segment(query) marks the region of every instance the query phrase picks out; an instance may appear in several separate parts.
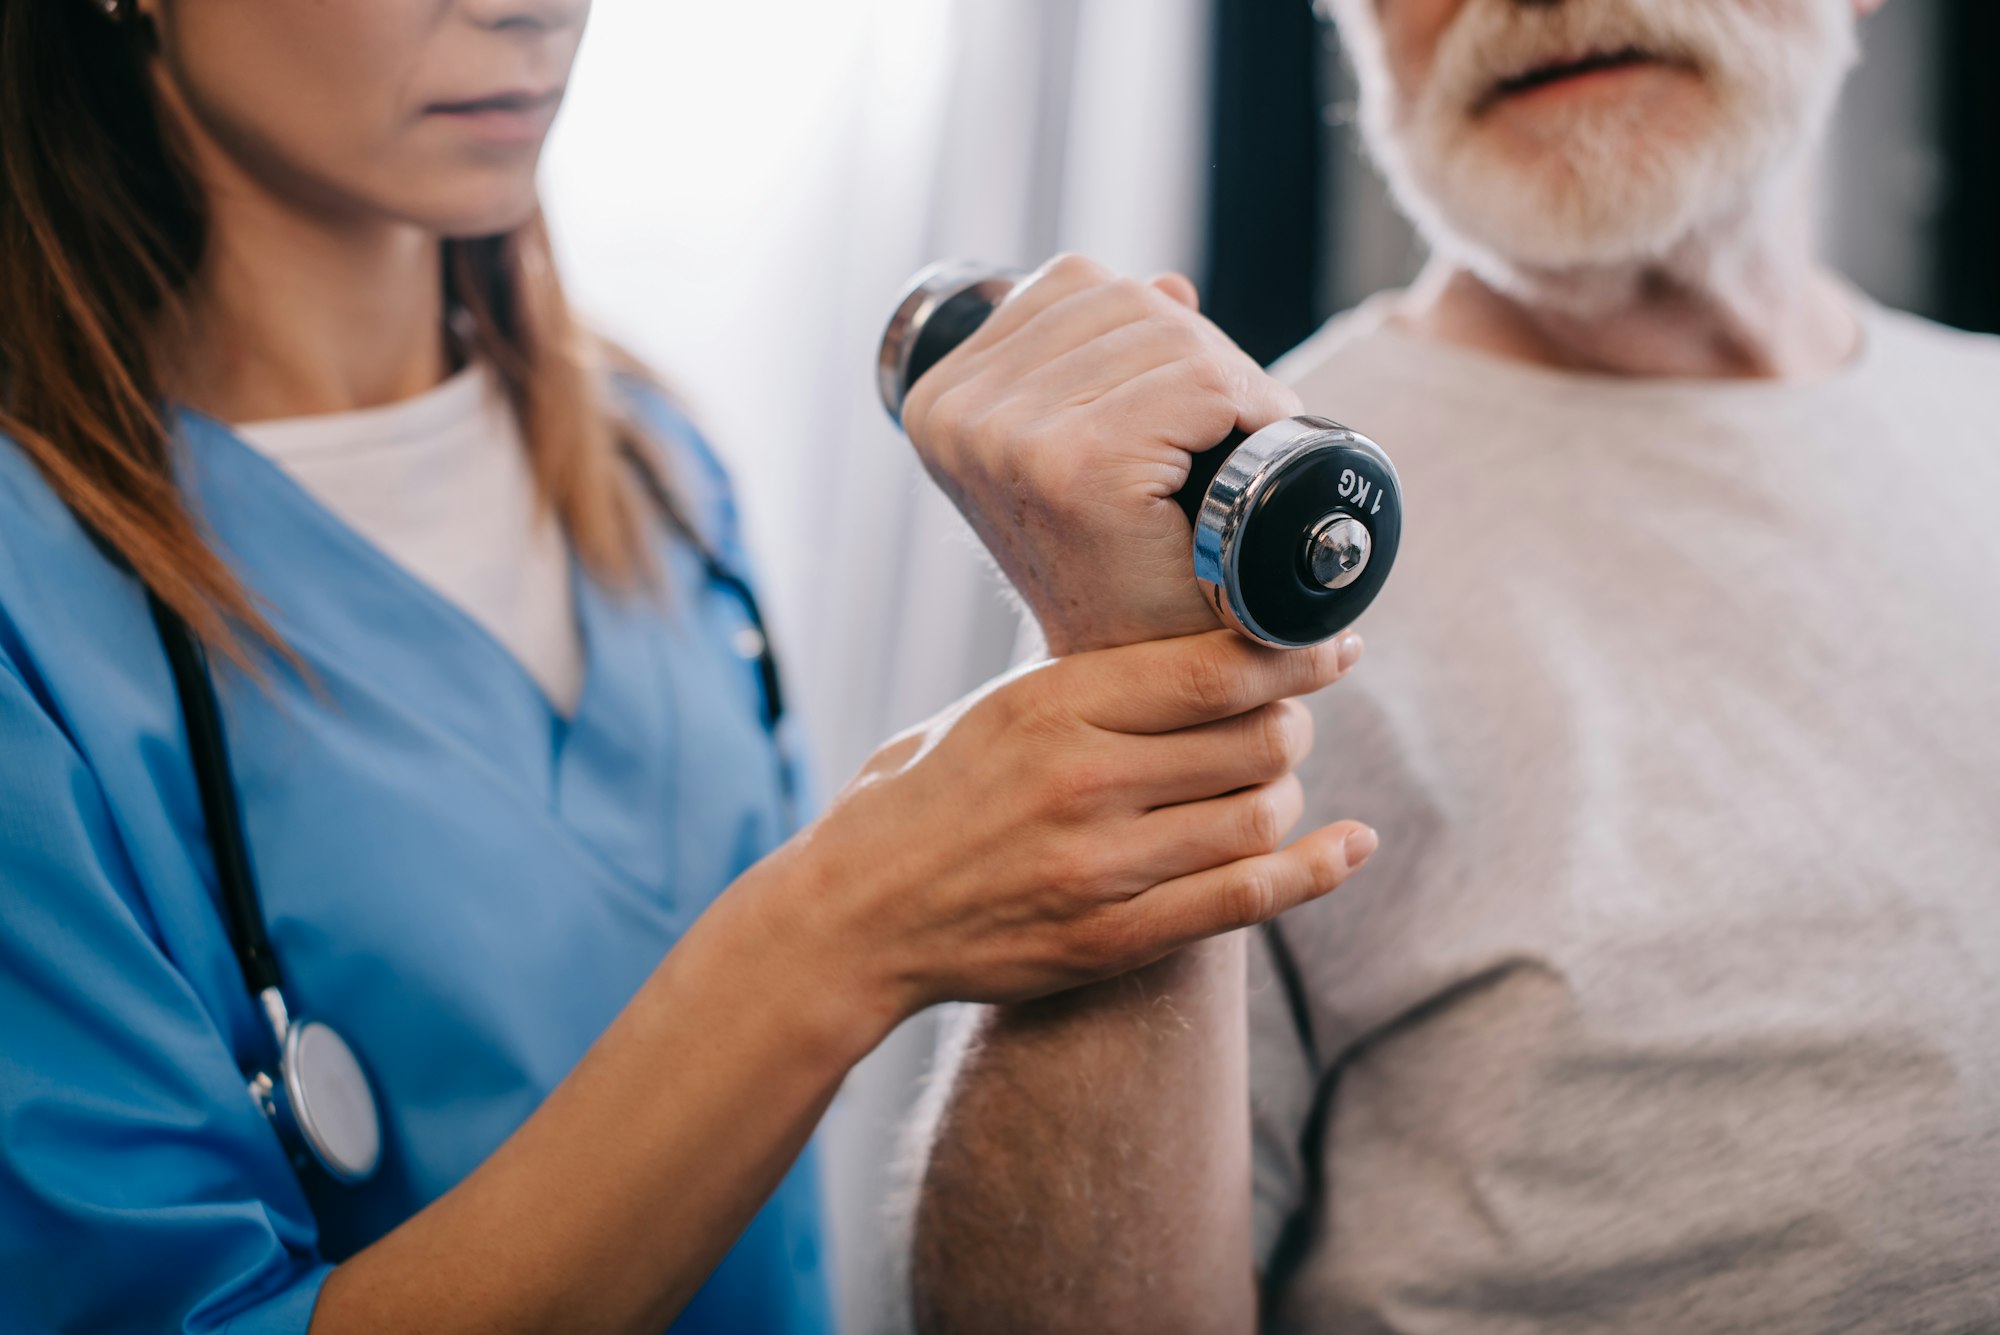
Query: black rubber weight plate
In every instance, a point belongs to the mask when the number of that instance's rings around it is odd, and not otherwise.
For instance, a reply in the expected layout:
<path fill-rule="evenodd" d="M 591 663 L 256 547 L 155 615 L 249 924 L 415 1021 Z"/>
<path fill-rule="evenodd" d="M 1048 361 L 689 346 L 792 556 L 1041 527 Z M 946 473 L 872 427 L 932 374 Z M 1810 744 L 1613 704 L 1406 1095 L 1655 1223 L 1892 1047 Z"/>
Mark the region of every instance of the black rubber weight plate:
<path fill-rule="evenodd" d="M 1401 497 L 1388 469 L 1377 457 L 1361 448 L 1339 446 L 1310 453 L 1272 479 L 1244 521 L 1238 570 L 1243 604 L 1255 622 L 1273 637 L 1297 643 L 1315 643 L 1328 639 L 1357 619 L 1379 592 L 1393 565 L 1400 539 Z M 1337 512 L 1351 514 L 1369 528 L 1372 544 L 1368 567 L 1356 582 L 1341 590 L 1328 590 L 1311 580 L 1306 561 L 1306 537 L 1325 516 Z"/>

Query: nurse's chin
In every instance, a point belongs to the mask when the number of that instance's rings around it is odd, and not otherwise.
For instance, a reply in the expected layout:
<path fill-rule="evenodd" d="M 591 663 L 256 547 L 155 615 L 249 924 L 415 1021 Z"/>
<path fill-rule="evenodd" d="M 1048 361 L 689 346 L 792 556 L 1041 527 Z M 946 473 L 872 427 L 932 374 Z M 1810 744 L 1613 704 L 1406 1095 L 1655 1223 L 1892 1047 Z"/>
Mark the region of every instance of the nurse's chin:
<path fill-rule="evenodd" d="M 508 233 L 534 220 L 540 206 L 531 173 L 525 181 L 486 182 L 483 189 L 469 188 L 436 191 L 431 199 L 408 202 L 403 212 L 406 219 L 443 239 L 472 239 Z"/>

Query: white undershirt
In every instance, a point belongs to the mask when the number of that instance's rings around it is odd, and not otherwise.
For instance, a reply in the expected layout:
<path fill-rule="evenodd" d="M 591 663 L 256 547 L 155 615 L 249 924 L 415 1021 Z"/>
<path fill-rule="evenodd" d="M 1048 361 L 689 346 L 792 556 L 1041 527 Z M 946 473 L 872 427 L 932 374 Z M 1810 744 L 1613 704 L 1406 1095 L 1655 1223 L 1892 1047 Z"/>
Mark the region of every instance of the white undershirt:
<path fill-rule="evenodd" d="M 572 601 L 567 548 L 560 526 L 539 501 L 520 426 L 491 370 L 477 363 L 415 398 L 376 408 L 239 425 L 236 433 L 273 461 L 334 515 L 472 618 L 510 651 L 563 714 L 572 713 L 583 684 L 583 650 Z"/>

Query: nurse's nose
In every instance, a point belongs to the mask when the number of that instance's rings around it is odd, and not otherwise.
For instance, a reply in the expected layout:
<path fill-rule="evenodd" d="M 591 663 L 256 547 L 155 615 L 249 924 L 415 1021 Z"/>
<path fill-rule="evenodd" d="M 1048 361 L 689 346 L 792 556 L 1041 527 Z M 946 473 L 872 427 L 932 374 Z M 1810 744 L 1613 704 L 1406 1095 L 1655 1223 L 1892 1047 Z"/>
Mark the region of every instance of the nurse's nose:
<path fill-rule="evenodd" d="M 552 33 L 581 28 L 589 10 L 589 0 L 464 0 L 463 11 L 478 26 L 492 30 L 531 33 Z"/>

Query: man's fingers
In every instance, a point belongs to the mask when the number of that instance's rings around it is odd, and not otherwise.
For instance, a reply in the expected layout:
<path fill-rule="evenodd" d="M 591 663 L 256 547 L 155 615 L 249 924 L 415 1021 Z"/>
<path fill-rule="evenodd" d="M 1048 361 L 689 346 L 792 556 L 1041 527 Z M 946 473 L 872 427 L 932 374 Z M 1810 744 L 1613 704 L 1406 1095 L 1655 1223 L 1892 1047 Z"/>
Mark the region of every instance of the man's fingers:
<path fill-rule="evenodd" d="M 914 439 L 920 435 L 936 398 L 973 371 L 969 369 L 1021 328 L 1069 298 L 1103 286 L 1113 276 L 1102 266 L 1078 254 L 1057 255 L 1021 281 L 978 327 L 908 389 L 901 420 Z"/>
<path fill-rule="evenodd" d="M 1150 281 L 1152 285 L 1180 304 L 1192 310 L 1199 310 L 1199 295 L 1195 284 L 1186 276 L 1176 272 L 1156 274 Z"/>
<path fill-rule="evenodd" d="M 1109 270 L 1084 256 L 1073 254 L 1063 254 L 1052 258 L 1019 283 L 963 346 L 974 352 L 991 347 L 1007 338 L 1047 309 L 1078 293 L 1104 285 L 1114 277 Z"/>
<path fill-rule="evenodd" d="M 1156 365 L 1091 400 L 1085 410 L 1094 423 L 1093 434 L 1103 439 L 1141 440 L 1160 436 L 1186 452 L 1186 459 L 1213 447 L 1237 427 L 1244 413 L 1232 393 L 1217 393 L 1212 382 L 1193 372 L 1185 361 Z"/>
<path fill-rule="evenodd" d="M 1244 390 L 1236 399 L 1239 412 L 1237 428 L 1247 433 L 1253 433 L 1274 422 L 1301 414 L 1304 409 L 1303 401 L 1290 386 L 1264 373 L 1259 369 L 1249 377 Z"/>
<path fill-rule="evenodd" d="M 1372 829 L 1355 822 L 1344 822 L 1315 831 L 1284 850 L 1243 860 L 1162 884 L 1121 906 L 1120 912 L 1144 915 L 1135 931 L 1169 951 L 1207 938 L 1260 923 L 1336 889 L 1375 850 L 1377 839 Z"/>
<path fill-rule="evenodd" d="M 1054 356 L 1046 356 L 1046 344 L 1028 345 L 1028 339 L 1040 337 L 1036 326 L 1025 330 L 1019 343 L 992 350 L 993 362 L 981 365 L 975 373 L 1018 388 L 1038 402 L 1082 406 L 1141 383 L 1154 384 L 1163 378 L 1187 376 L 1178 363 L 1185 350 L 1154 321 L 1137 319 L 1106 327 Z M 1184 384 L 1180 394 L 1157 395 L 1148 402 L 1152 412 L 1134 424 L 1135 439 L 1180 433 L 1191 452 L 1213 444 L 1210 422 L 1232 422 L 1241 412 L 1232 401 L 1217 399 L 1211 404 L 1198 404 L 1195 413 L 1182 412 L 1177 400 L 1193 396 Z"/>
<path fill-rule="evenodd" d="M 1134 421 L 1145 422 L 1159 417 L 1164 407 L 1171 411 L 1171 400 L 1216 400 L 1226 403 L 1234 414 L 1217 438 L 1235 428 L 1251 433 L 1277 420 L 1300 413 L 1303 403 L 1290 387 L 1272 377 L 1216 329 L 1212 333 L 1204 340 L 1200 374 L 1190 374 L 1187 367 L 1177 365 L 1167 372 L 1132 381 L 1104 395 L 1100 403 L 1107 409 L 1127 413 Z"/>
<path fill-rule="evenodd" d="M 980 327 L 909 390 L 901 416 L 914 438 L 924 435 L 934 405 L 955 389 L 977 384 L 985 396 L 1033 381 L 1033 402 L 1134 404 L 1139 422 L 1183 420 L 1195 443 L 1173 442 L 1198 453 L 1237 426 L 1250 431 L 1300 410 L 1296 394 L 1271 378 L 1200 313 L 1194 286 L 1180 274 L 1163 274 L 1145 282 L 1117 276 L 1085 257 L 1063 254 L 1023 280 Z"/>
<path fill-rule="evenodd" d="M 1308 694 L 1331 684 L 1360 656 L 1360 638 L 1351 632 L 1325 644 L 1297 650 L 1279 650 L 1259 645 L 1234 631 L 1220 631 L 1149 642 L 1078 655 L 1059 663 L 1041 679 L 1047 689 L 1075 690 L 1074 710 L 1087 722 L 1105 730 L 1132 733 L 1163 733 L 1232 717 L 1280 699 Z"/>
<path fill-rule="evenodd" d="M 1151 343 L 1159 342 L 1156 318 L 1159 295 L 1130 280 L 1119 280 L 1070 293 L 1036 312 L 1006 337 L 974 347 L 968 339 L 966 375 L 990 378 L 995 384 L 1010 385 L 1057 362 L 1100 348 L 1105 340 L 1130 327 L 1138 334 L 1152 334 Z M 1108 368 L 1098 371 L 1108 388 L 1130 378 L 1131 372 L 1120 375 Z"/>

